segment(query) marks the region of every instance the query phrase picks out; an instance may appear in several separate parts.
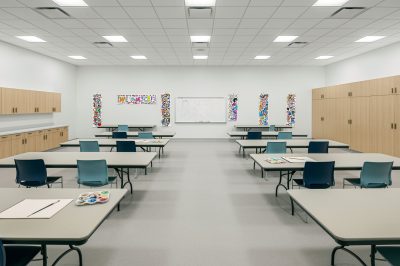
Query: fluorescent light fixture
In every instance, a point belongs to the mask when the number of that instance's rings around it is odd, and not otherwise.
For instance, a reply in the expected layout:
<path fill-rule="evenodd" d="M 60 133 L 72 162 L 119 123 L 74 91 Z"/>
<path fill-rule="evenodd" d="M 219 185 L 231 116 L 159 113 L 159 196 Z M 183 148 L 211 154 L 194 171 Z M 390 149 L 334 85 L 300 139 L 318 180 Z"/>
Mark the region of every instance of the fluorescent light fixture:
<path fill-rule="evenodd" d="M 316 0 L 318 1 L 314 3 L 313 6 L 341 6 L 345 4 L 345 3 L 349 1 L 350 0 Z"/>
<path fill-rule="evenodd" d="M 279 36 L 273 41 L 276 42 L 291 42 L 298 38 L 300 36 Z"/>
<path fill-rule="evenodd" d="M 73 56 L 68 56 L 69 58 L 79 60 L 83 60 L 88 59 L 83 56 L 77 55 L 71 55 Z"/>
<path fill-rule="evenodd" d="M 255 56 L 254 59 L 259 60 L 265 60 L 270 58 L 272 56 L 264 55 L 257 55 L 259 56 Z"/>
<path fill-rule="evenodd" d="M 185 5 L 189 7 L 208 7 L 215 6 L 216 0 L 185 0 Z"/>
<path fill-rule="evenodd" d="M 204 60 L 208 59 L 208 56 L 206 55 L 195 55 L 194 54 L 193 59 L 198 60 Z"/>
<path fill-rule="evenodd" d="M 46 41 L 38 37 L 34 36 L 15 36 L 18 38 L 28 42 L 46 42 Z"/>
<path fill-rule="evenodd" d="M 145 60 L 148 58 L 146 56 L 142 55 L 135 55 L 130 57 L 136 60 Z"/>
<path fill-rule="evenodd" d="M 333 56 L 319 56 L 314 59 L 321 60 L 325 60 L 333 58 Z"/>
<path fill-rule="evenodd" d="M 211 36 L 190 36 L 191 40 L 191 42 L 196 43 L 203 43 L 210 42 Z"/>
<path fill-rule="evenodd" d="M 367 36 L 365 37 L 364 37 L 356 41 L 357 42 L 373 42 L 384 38 L 387 36 Z"/>
<path fill-rule="evenodd" d="M 124 38 L 126 37 L 121 36 L 117 36 L 118 35 L 114 36 L 101 36 L 110 42 L 129 42 Z"/>
<path fill-rule="evenodd" d="M 88 5 L 82 0 L 54 0 L 52 1 L 61 6 L 78 7 L 87 7 Z"/>

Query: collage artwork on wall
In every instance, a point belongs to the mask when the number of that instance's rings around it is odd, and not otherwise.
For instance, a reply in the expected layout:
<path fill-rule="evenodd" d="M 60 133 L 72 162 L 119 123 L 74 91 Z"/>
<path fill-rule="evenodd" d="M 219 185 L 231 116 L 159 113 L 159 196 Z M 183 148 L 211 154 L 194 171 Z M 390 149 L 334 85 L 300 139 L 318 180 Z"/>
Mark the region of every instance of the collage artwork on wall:
<path fill-rule="evenodd" d="M 269 99 L 269 95 L 267 94 L 260 94 L 259 113 L 259 125 L 266 126 L 268 125 L 268 117 Z"/>
<path fill-rule="evenodd" d="M 118 95 L 118 104 L 156 104 L 156 95 Z"/>
<path fill-rule="evenodd" d="M 238 119 L 238 95 L 236 94 L 230 94 L 228 98 L 228 120 L 231 121 L 237 121 Z"/>
<path fill-rule="evenodd" d="M 100 94 L 94 94 L 93 97 L 93 106 L 92 104 L 93 112 L 93 127 L 97 127 L 102 125 L 102 95 Z"/>
<path fill-rule="evenodd" d="M 170 94 L 168 93 L 166 93 L 161 95 L 161 112 L 162 118 L 161 122 L 162 126 L 167 127 L 170 125 L 171 118 L 170 113 L 170 105 L 171 107 L 170 100 Z"/>
<path fill-rule="evenodd" d="M 289 94 L 287 98 L 287 125 L 292 126 L 294 126 L 296 121 L 296 95 L 294 94 Z"/>

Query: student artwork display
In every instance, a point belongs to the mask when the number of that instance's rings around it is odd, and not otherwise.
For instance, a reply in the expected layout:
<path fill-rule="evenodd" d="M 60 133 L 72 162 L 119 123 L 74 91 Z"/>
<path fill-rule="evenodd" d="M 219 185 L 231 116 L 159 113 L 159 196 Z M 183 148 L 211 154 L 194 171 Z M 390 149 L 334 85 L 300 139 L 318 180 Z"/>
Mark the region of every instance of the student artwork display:
<path fill-rule="evenodd" d="M 156 95 L 118 95 L 118 104 L 156 104 Z"/>
<path fill-rule="evenodd" d="M 267 126 L 268 124 L 268 115 L 269 99 L 269 95 L 267 94 L 260 94 L 259 113 L 259 125 L 263 125 Z"/>
<path fill-rule="evenodd" d="M 287 125 L 292 126 L 294 126 L 295 122 L 296 114 L 296 95 L 294 94 L 289 94 L 287 98 Z"/>
<path fill-rule="evenodd" d="M 170 118 L 171 120 L 170 113 L 170 94 L 168 93 L 166 93 L 161 95 L 161 107 L 162 121 L 161 119 L 162 126 L 166 127 L 170 125 Z"/>
<path fill-rule="evenodd" d="M 228 120 L 231 121 L 237 121 L 238 117 L 238 97 L 236 94 L 233 94 L 229 95 Z"/>
<path fill-rule="evenodd" d="M 102 98 L 101 94 L 94 94 L 93 97 L 93 127 L 97 127 L 102 125 Z"/>

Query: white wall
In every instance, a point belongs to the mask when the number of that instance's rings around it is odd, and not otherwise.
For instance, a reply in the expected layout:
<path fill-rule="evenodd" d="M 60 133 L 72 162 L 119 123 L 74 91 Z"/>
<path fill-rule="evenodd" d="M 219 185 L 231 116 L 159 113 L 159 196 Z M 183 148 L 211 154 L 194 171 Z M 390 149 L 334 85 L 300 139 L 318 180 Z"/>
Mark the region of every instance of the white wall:
<path fill-rule="evenodd" d="M 355 57 L 326 66 L 326 80 L 327 86 L 346 83 L 366 80 L 385 77 L 389 76 L 400 75 L 400 43 L 396 43 Z"/>
<path fill-rule="evenodd" d="M 320 67 L 79 67 L 77 83 L 77 136 L 82 137 L 91 137 L 97 132 L 102 131 L 92 127 L 92 94 L 101 93 L 103 97 L 103 124 L 110 123 L 116 124 L 120 123 L 133 124 L 137 123 L 156 124 L 158 129 L 176 131 L 176 138 L 222 138 L 227 137 L 226 132 L 233 128 L 234 123 L 230 122 L 226 124 L 174 124 L 175 111 L 174 107 L 175 97 L 196 96 L 210 97 L 215 96 L 227 96 L 231 93 L 237 93 L 239 97 L 239 117 L 238 124 L 258 124 L 258 115 L 259 93 L 270 93 L 270 123 L 281 124 L 286 122 L 286 98 L 288 93 L 297 93 L 297 119 L 296 132 L 311 134 L 311 88 L 319 87 L 324 85 L 324 69 Z M 157 94 L 157 105 L 117 105 L 117 94 Z M 161 128 L 160 93 L 170 92 L 172 100 L 171 118 L 172 124 L 170 128 Z"/>
<path fill-rule="evenodd" d="M 6 87 L 58 92 L 62 93 L 62 112 L 53 114 L 8 115 L 0 115 L 0 131 L 3 131 L 49 125 L 66 124 L 70 125 L 70 136 L 75 137 L 75 126 L 76 114 L 75 110 L 76 90 L 76 67 L 70 64 L 66 63 L 20 48 L 4 43 L 0 42 L 0 87 Z"/>

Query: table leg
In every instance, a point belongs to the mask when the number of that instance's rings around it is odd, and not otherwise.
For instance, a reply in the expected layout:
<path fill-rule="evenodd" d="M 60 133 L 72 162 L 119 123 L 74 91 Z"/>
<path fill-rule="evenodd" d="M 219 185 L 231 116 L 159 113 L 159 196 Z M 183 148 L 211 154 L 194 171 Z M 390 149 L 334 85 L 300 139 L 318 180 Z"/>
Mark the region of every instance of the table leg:
<path fill-rule="evenodd" d="M 161 146 L 159 149 L 158 155 L 160 156 L 158 156 L 160 160 L 161 156 Z"/>
<path fill-rule="evenodd" d="M 44 244 L 42 244 L 41 247 L 41 253 L 43 257 L 43 266 L 47 266 L 48 261 L 47 252 L 47 246 Z"/>
<path fill-rule="evenodd" d="M 334 266 L 335 264 L 335 257 L 336 253 L 338 250 L 342 250 L 346 252 L 358 260 L 363 266 L 367 266 L 367 265 L 360 257 L 350 250 L 348 249 L 344 246 L 338 246 L 334 248 L 331 254 L 331 266 Z"/>
<path fill-rule="evenodd" d="M 371 245 L 371 255 L 370 253 L 371 261 L 371 266 L 375 266 L 375 259 L 376 251 L 376 247 L 375 245 Z"/>
<path fill-rule="evenodd" d="M 243 158 L 245 158 L 245 148 L 244 147 L 242 148 L 243 152 Z"/>
<path fill-rule="evenodd" d="M 278 195 L 278 190 L 280 186 L 284 187 L 287 191 L 288 189 L 283 183 L 282 185 L 282 181 L 283 175 L 281 171 L 280 173 L 279 182 L 276 187 L 275 194 L 276 198 Z"/>
<path fill-rule="evenodd" d="M 74 245 L 69 245 L 69 249 L 64 252 L 56 259 L 52 265 L 53 266 L 54 266 L 66 255 L 72 251 L 76 251 L 78 253 L 79 265 L 80 266 L 82 266 L 83 265 L 82 254 L 80 249 L 76 247 L 72 246 Z"/>

